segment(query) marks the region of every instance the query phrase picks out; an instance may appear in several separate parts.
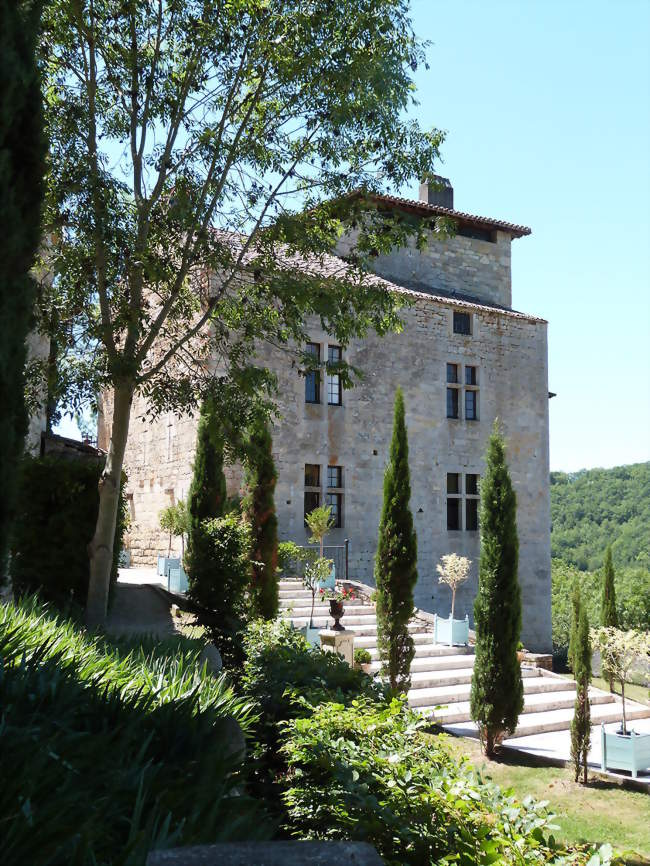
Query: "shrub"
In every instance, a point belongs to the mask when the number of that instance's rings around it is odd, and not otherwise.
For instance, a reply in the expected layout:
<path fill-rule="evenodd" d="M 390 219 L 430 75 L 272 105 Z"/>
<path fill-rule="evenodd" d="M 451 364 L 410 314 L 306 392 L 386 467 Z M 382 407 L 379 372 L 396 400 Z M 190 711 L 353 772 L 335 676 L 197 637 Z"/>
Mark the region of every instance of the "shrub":
<path fill-rule="evenodd" d="M 21 467 L 18 506 L 13 530 L 11 572 L 14 589 L 18 594 L 40 592 L 44 598 L 60 605 L 71 599 L 79 605 L 85 605 L 89 579 L 89 562 L 87 546 L 94 534 L 99 505 L 98 484 L 101 472 L 101 463 L 82 460 L 67 460 L 55 457 L 34 458 L 25 457 Z M 113 551 L 111 587 L 117 579 L 119 558 L 128 517 L 123 478 Z"/>
<path fill-rule="evenodd" d="M 269 837 L 270 827 L 260 806 L 238 792 L 244 782 L 240 760 L 225 750 L 233 717 L 248 731 L 253 720 L 251 703 L 234 695 L 225 676 L 214 677 L 198 664 L 199 649 L 173 651 L 168 641 L 162 654 L 147 656 L 144 651 L 112 646 L 102 638 L 89 638 L 68 621 L 61 620 L 31 599 L 0 607 L 0 703 L 4 709 L 0 752 L 4 780 L 0 792 L 0 810 L 3 817 L 3 863 L 94 866 L 143 866 L 148 850 L 185 844 Z"/>
<path fill-rule="evenodd" d="M 358 648 L 354 650 L 354 660 L 355 664 L 359 665 L 368 664 L 372 661 L 370 653 L 367 649 L 363 648 Z"/>
<path fill-rule="evenodd" d="M 316 551 L 299 545 L 292 541 L 286 541 L 278 543 L 278 569 L 284 576 L 289 576 L 291 569 L 298 571 L 304 568 L 305 564 L 314 560 L 317 556 Z"/>
<path fill-rule="evenodd" d="M 417 544 L 410 504 L 410 477 L 407 432 L 402 391 L 398 387 L 395 399 L 393 432 L 388 463 L 384 474 L 383 501 L 375 566 L 375 579 L 377 590 L 376 604 L 378 643 L 384 671 L 394 691 L 407 691 L 410 683 L 410 666 L 415 653 L 413 640 L 408 630 L 408 623 L 414 611 L 413 590 L 417 581 Z"/>
<path fill-rule="evenodd" d="M 471 718 L 478 723 L 481 739 L 486 755 L 492 755 L 495 747 L 505 733 L 514 731 L 523 706 L 523 685 L 517 651 L 521 627 L 521 593 L 518 581 L 518 540 L 516 520 L 516 500 L 505 457 L 505 445 L 496 425 L 487 447 L 485 474 L 481 484 L 481 508 L 480 515 L 481 543 L 478 592 L 474 605 L 476 644 L 470 699 Z"/>
<path fill-rule="evenodd" d="M 440 736 L 425 738 L 420 731 L 426 723 L 399 700 L 379 703 L 365 696 L 345 705 L 330 702 L 314 708 L 312 713 L 290 720 L 282 726 L 284 741 L 282 750 L 291 771 L 286 775 L 284 798 L 289 815 L 288 831 L 303 838 L 364 840 L 375 846 L 387 866 L 453 863 L 472 864 L 510 864 L 587 863 L 590 851 L 556 852 L 550 835 L 552 816 L 547 814 L 545 805 L 527 798 L 522 804 L 496 786 L 482 781 L 467 763 L 457 763 Z"/>
<path fill-rule="evenodd" d="M 241 633 L 247 618 L 247 606 L 246 591 L 250 581 L 250 554 L 251 536 L 249 524 L 234 512 L 221 518 L 203 521 L 200 532 L 195 533 L 192 552 L 188 565 L 188 596 L 198 607 L 198 620 L 220 651 L 226 666 L 237 667 L 242 661 Z"/>

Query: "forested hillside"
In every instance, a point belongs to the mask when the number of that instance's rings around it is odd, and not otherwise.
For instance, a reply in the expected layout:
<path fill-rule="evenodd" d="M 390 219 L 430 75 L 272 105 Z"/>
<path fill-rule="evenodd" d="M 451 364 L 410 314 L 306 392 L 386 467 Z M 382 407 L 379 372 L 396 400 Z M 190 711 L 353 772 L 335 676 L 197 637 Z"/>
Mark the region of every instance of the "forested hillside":
<path fill-rule="evenodd" d="M 606 470 L 598 469 L 569 474 L 551 473 L 552 554 L 552 600 L 553 642 L 559 657 L 567 651 L 571 619 L 571 590 L 575 580 L 579 579 L 591 626 L 599 625 L 603 578 L 602 567 L 605 549 L 611 543 L 615 570 L 616 604 L 621 628 L 650 628 L 650 462 Z"/>
<path fill-rule="evenodd" d="M 612 545 L 614 562 L 618 566 L 632 565 L 650 567 L 650 462 L 607 469 L 586 470 L 569 474 L 557 472 L 551 473 L 552 555 L 583 571 L 594 571 L 602 566 L 604 553 L 608 544 Z"/>

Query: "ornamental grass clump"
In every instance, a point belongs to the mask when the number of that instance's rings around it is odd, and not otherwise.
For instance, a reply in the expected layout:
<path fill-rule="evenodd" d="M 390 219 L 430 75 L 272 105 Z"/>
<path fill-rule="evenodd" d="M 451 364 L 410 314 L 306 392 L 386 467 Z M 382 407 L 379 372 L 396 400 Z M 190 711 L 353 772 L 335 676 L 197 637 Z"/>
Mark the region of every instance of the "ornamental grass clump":
<path fill-rule="evenodd" d="M 169 640 L 157 651 L 89 636 L 31 598 L 20 603 L 0 605 L 0 704 L 3 709 L 0 761 L 3 783 L 0 787 L 0 813 L 3 817 L 2 862 L 6 864 L 104 866 L 144 864 L 149 850 L 193 844 L 269 837 L 271 830 L 262 807 L 243 793 L 245 780 L 242 756 L 232 741 L 233 718 L 249 734 L 255 718 L 251 701 L 236 696 L 224 675 L 213 677 L 199 662 L 200 648 L 184 640 L 176 651 Z"/>

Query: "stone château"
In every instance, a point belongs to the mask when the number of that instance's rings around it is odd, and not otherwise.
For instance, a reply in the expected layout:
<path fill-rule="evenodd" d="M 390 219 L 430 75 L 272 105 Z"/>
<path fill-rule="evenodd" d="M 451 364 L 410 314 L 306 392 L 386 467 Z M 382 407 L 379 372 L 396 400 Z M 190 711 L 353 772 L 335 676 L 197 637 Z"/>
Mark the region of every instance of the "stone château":
<path fill-rule="evenodd" d="M 389 283 L 392 290 L 409 294 L 413 304 L 402 311 L 403 332 L 379 338 L 375 333 L 348 345 L 344 359 L 363 370 L 364 379 L 351 390 L 343 390 L 337 376 L 298 375 L 285 354 L 271 348 L 260 349 L 260 361 L 278 375 L 280 418 L 272 432 L 278 477 L 275 497 L 280 537 L 306 543 L 305 510 L 323 502 L 331 503 L 337 524 L 327 542 L 336 546 L 349 539 L 349 578 L 372 584 L 384 471 L 391 437 L 395 389 L 400 384 L 404 393 L 409 440 L 413 511 L 418 543 L 418 574 L 414 603 L 423 610 L 449 615 L 450 591 L 438 584 L 435 565 L 443 554 L 456 552 L 472 559 L 471 577 L 457 596 L 456 615 L 472 614 L 479 558 L 478 507 L 485 446 L 495 418 L 499 418 L 507 443 L 507 457 L 518 501 L 519 571 L 524 610 L 522 639 L 530 650 L 547 651 L 551 646 L 551 613 L 547 322 L 512 309 L 511 242 L 531 233 L 529 228 L 454 210 L 452 187 L 440 181 L 434 186 L 421 185 L 419 202 L 388 196 L 371 196 L 373 205 L 399 209 L 417 218 L 447 217 L 454 221 L 455 233 L 448 237 L 432 236 L 422 252 L 413 243 L 373 259 L 375 273 Z M 157 523 L 161 508 L 186 496 L 190 485 L 197 418 L 162 415 L 152 422 L 144 416 L 144 402 L 135 400 L 125 464 L 132 522 L 128 540 L 133 565 L 152 565 L 169 542 Z M 314 323 L 308 349 L 324 360 L 338 360 L 342 349 Z M 111 401 L 100 412 L 98 445 L 106 447 Z M 229 489 L 236 493 L 242 476 L 235 466 L 228 473 Z M 344 257 L 354 245 L 353 235 L 342 239 L 336 253 Z"/>

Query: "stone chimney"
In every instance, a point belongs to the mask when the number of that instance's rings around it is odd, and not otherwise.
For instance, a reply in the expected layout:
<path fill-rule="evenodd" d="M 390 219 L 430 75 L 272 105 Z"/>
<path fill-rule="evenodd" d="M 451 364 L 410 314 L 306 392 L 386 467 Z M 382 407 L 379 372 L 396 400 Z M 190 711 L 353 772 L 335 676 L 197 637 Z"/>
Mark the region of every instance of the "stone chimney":
<path fill-rule="evenodd" d="M 454 206 L 453 199 L 453 187 L 448 179 L 437 175 L 431 175 L 419 185 L 419 200 L 431 205 L 442 207 L 453 210 Z"/>

